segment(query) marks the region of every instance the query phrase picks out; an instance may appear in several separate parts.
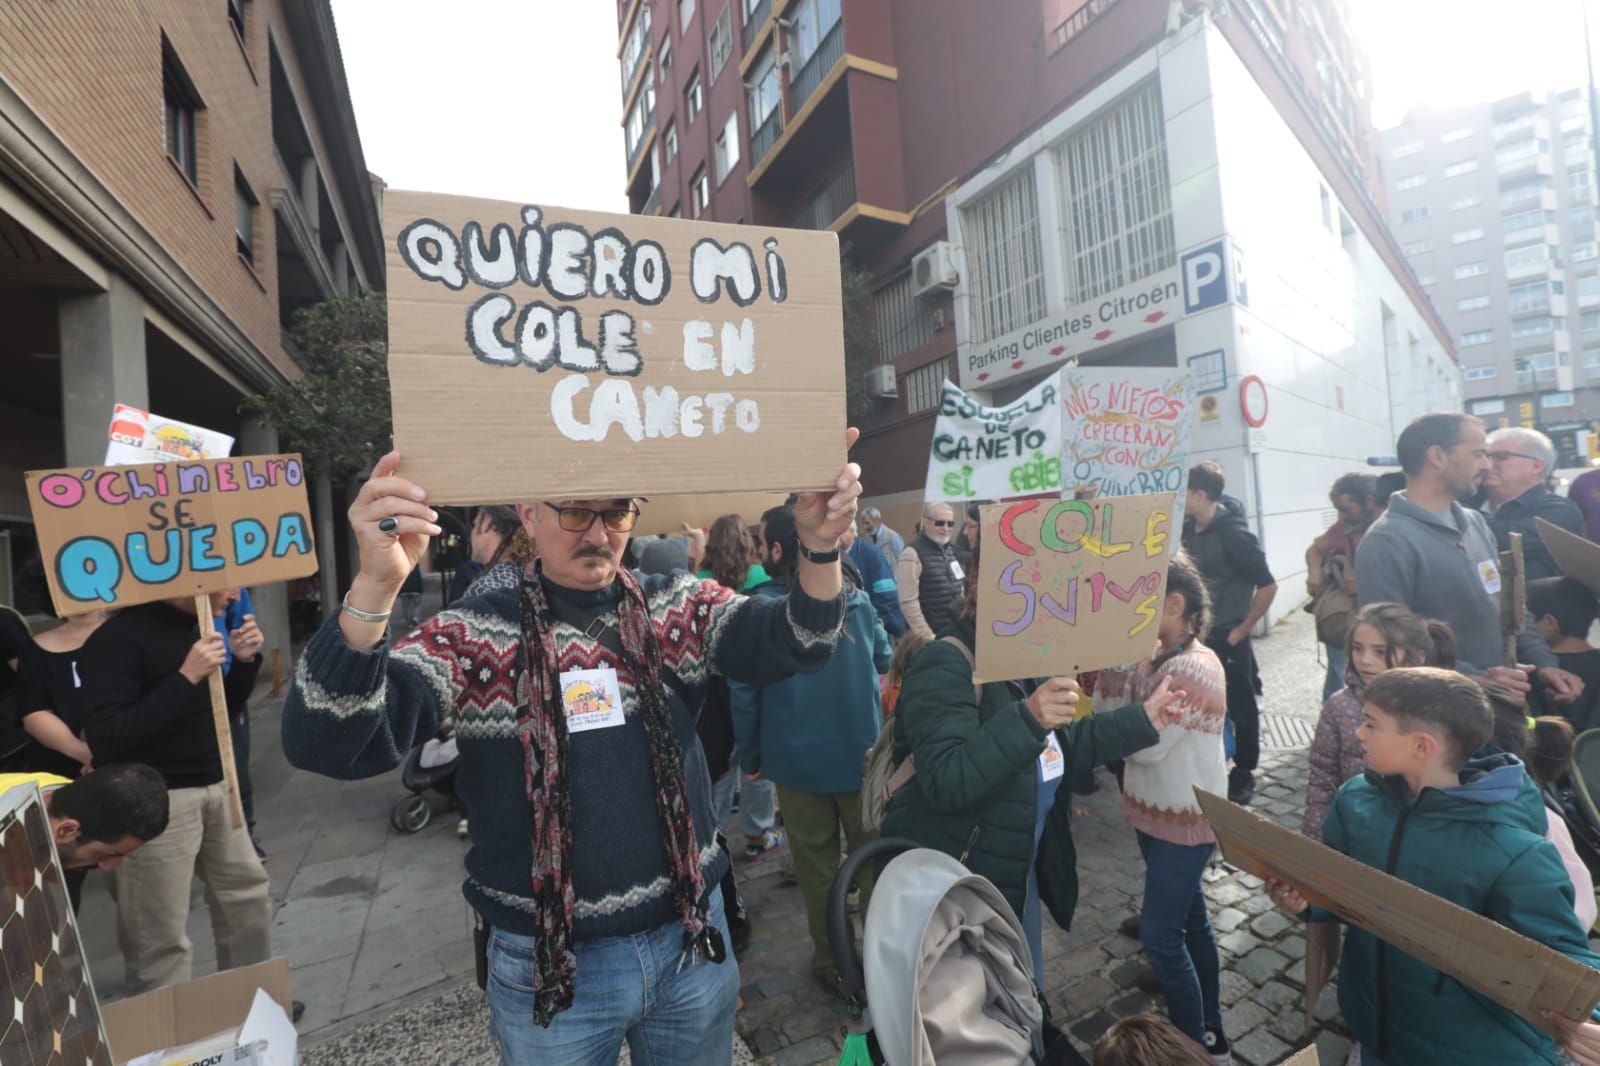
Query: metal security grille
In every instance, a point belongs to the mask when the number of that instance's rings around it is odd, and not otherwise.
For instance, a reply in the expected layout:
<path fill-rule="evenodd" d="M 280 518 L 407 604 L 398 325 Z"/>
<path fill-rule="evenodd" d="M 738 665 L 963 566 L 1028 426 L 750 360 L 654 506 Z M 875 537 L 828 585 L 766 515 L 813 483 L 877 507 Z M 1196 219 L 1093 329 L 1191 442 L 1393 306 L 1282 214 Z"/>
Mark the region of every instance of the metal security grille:
<path fill-rule="evenodd" d="M 1174 265 L 1175 257 L 1170 190 L 1158 83 L 1152 80 L 1080 133 L 1076 134 L 1054 151 L 1061 201 L 1067 266 L 1067 304 L 1084 302 Z"/>
<path fill-rule="evenodd" d="M 887 364 L 903 354 L 932 341 L 934 337 L 933 323 L 929 308 L 912 294 L 913 276 L 908 273 L 878 291 L 874 296 L 880 348 L 878 362 Z"/>
<path fill-rule="evenodd" d="M 1296 716 L 1272 713 L 1266 713 L 1261 716 L 1262 724 L 1261 747 L 1267 750 L 1296 750 L 1308 748 L 1314 736 L 1316 723 L 1312 720 Z"/>
<path fill-rule="evenodd" d="M 943 380 L 948 377 L 951 369 L 951 359 L 946 357 L 911 371 L 905 375 L 907 411 L 912 414 L 937 408 L 941 400 Z"/>
<path fill-rule="evenodd" d="M 967 267 L 971 277 L 972 342 L 983 343 L 1042 317 L 1045 311 L 1043 262 L 1035 178 L 1032 169 L 1028 168 L 962 212 Z"/>

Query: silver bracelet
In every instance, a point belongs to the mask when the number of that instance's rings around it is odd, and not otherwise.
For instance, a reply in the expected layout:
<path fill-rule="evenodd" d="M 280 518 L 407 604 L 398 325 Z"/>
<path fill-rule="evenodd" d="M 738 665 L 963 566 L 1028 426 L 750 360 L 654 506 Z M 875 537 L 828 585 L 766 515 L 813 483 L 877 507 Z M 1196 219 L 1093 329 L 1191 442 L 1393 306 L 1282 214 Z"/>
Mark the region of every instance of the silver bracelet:
<path fill-rule="evenodd" d="M 365 611 L 355 607 L 349 603 L 347 591 L 342 602 L 342 609 L 358 621 L 370 623 L 382 623 L 388 620 L 392 612 L 374 613 Z"/>

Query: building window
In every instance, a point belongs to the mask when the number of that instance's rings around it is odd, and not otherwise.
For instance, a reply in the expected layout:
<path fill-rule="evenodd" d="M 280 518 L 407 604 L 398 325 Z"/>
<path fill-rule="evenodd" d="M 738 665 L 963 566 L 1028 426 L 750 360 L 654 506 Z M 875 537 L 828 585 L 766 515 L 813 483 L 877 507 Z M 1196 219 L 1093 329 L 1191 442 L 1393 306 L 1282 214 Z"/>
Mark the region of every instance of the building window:
<path fill-rule="evenodd" d="M 1497 166 L 1503 168 L 1513 167 L 1527 160 L 1544 154 L 1548 149 L 1548 142 L 1544 140 L 1526 140 L 1509 145 L 1496 151 L 1494 158 Z"/>
<path fill-rule="evenodd" d="M 689 25 L 694 17 L 696 9 L 696 0 L 679 0 L 679 11 L 680 33 L 686 33 Z"/>
<path fill-rule="evenodd" d="M 747 85 L 752 131 L 762 126 L 777 107 L 780 94 L 780 85 L 776 60 L 776 48 L 768 46 L 750 69 Z"/>
<path fill-rule="evenodd" d="M 1445 177 L 1452 177 L 1470 173 L 1478 169 L 1478 162 L 1474 159 L 1468 159 L 1448 165 L 1444 168 L 1443 173 Z"/>
<path fill-rule="evenodd" d="M 1494 338 L 1494 330 L 1484 330 L 1461 334 L 1459 338 L 1459 346 L 1467 347 L 1492 343 Z"/>
<path fill-rule="evenodd" d="M 1595 241 L 1591 240 L 1573 244 L 1571 258 L 1574 263 L 1590 261 L 1600 256 L 1600 249 Z"/>
<path fill-rule="evenodd" d="M 162 67 L 165 122 L 165 147 L 168 154 L 192 184 L 198 185 L 199 179 L 197 132 L 197 114 L 203 107 L 191 81 L 179 62 L 169 43 L 163 35 L 163 60 Z"/>
<path fill-rule="evenodd" d="M 1547 280 L 1510 286 L 1508 291 L 1510 310 L 1512 314 L 1519 314 L 1549 309 L 1550 286 Z"/>
<path fill-rule="evenodd" d="M 667 213 L 667 217 L 674 218 L 682 218 L 681 201 L 674 203 L 672 207 Z"/>
<path fill-rule="evenodd" d="M 1528 268 L 1545 266 L 1549 259 L 1549 247 L 1543 244 L 1536 244 L 1526 247 L 1513 249 L 1505 253 L 1505 263 L 1508 274 L 1529 272 Z"/>
<path fill-rule="evenodd" d="M 1067 304 L 1083 302 L 1171 267 L 1175 262 L 1170 190 L 1158 85 L 1153 80 L 1053 151 L 1066 240 Z M 1026 179 L 1030 201 L 1034 181 L 1030 172 Z"/>
<path fill-rule="evenodd" d="M 1476 416 L 1497 415 L 1505 413 L 1505 401 L 1500 399 L 1474 401 L 1470 405 L 1470 412 Z"/>
<path fill-rule="evenodd" d="M 879 363 L 886 363 L 933 340 L 935 336 L 931 312 L 928 306 L 914 296 L 912 290 L 913 276 L 907 273 L 878 291 L 874 296 L 879 342 Z"/>
<path fill-rule="evenodd" d="M 1488 308 L 1491 302 L 1487 294 L 1459 299 L 1457 303 L 1457 308 L 1459 312 L 1473 311 Z"/>
<path fill-rule="evenodd" d="M 788 46 L 793 53 L 796 71 L 805 64 L 819 49 L 841 17 L 841 0 L 803 0 L 790 7 L 786 16 L 793 24 L 787 35 Z"/>
<path fill-rule="evenodd" d="M 1405 209 L 1402 213 L 1402 223 L 1408 223 L 1428 219 L 1430 211 L 1428 205 L 1420 205 L 1416 207 Z"/>
<path fill-rule="evenodd" d="M 709 178 L 703 165 L 695 171 L 691 181 L 691 205 L 692 217 L 697 218 L 701 217 L 708 209 L 710 192 Z"/>
<path fill-rule="evenodd" d="M 715 139 L 715 157 L 717 181 L 721 183 L 738 163 L 740 158 L 740 149 L 738 115 L 736 110 L 730 114 L 726 123 Z"/>
<path fill-rule="evenodd" d="M 1420 240 L 1402 245 L 1402 252 L 1407 256 L 1431 252 L 1433 248 L 1433 242 L 1430 240 Z"/>
<path fill-rule="evenodd" d="M 1473 130 L 1471 126 L 1460 127 L 1447 131 L 1441 135 L 1440 141 L 1445 144 L 1454 143 L 1469 138 L 1473 135 Z"/>
<path fill-rule="evenodd" d="M 1547 393 L 1541 396 L 1541 405 L 1545 408 L 1562 408 L 1574 406 L 1574 394 L 1569 391 Z"/>
<path fill-rule="evenodd" d="M 1464 372 L 1464 380 L 1469 381 L 1474 381 L 1492 379 L 1497 375 L 1497 367 L 1492 366 L 1486 366 L 1466 368 Z"/>
<path fill-rule="evenodd" d="M 1424 143 L 1420 140 L 1400 145 L 1393 149 L 1391 158 L 1400 159 L 1421 153 L 1424 148 Z"/>
<path fill-rule="evenodd" d="M 629 113 L 625 126 L 625 138 L 628 160 L 632 163 L 645 136 L 651 128 L 655 102 L 655 87 L 650 83 L 639 93 Z"/>
<path fill-rule="evenodd" d="M 725 65 L 731 53 L 731 10 L 725 6 L 711 29 L 709 44 L 710 64 L 710 80 L 714 82 Z"/>
<path fill-rule="evenodd" d="M 688 84 L 685 90 L 685 128 L 693 123 L 703 108 L 704 103 L 703 92 L 698 72 L 691 73 Z"/>
<path fill-rule="evenodd" d="M 1593 349 L 1585 349 L 1583 355 L 1584 360 L 1583 365 L 1586 371 L 1600 370 L 1600 348 Z"/>
<path fill-rule="evenodd" d="M 642 4 L 630 28 L 629 34 L 625 42 L 622 60 L 622 81 L 624 92 L 632 82 L 649 42 L 651 25 L 650 20 L 650 4 Z"/>
<path fill-rule="evenodd" d="M 1452 243 L 1458 245 L 1483 239 L 1485 231 L 1482 227 L 1473 227 L 1452 233 L 1451 239 Z"/>
<path fill-rule="evenodd" d="M 1554 327 L 1553 320 L 1549 315 L 1533 317 L 1514 322 L 1512 326 L 1512 335 L 1519 338 L 1550 333 Z"/>
<path fill-rule="evenodd" d="M 1564 357 L 1559 360 L 1554 352 L 1545 352 L 1533 355 L 1518 357 L 1516 361 L 1516 380 L 1519 385 L 1532 384 L 1535 373 L 1540 381 L 1555 381 L 1558 377 L 1558 365 L 1566 365 L 1568 360 Z"/>
<path fill-rule="evenodd" d="M 1477 196 L 1467 196 L 1455 200 L 1450 203 L 1449 208 L 1452 211 L 1456 211 L 1470 209 L 1479 206 L 1482 202 L 1481 198 Z"/>
<path fill-rule="evenodd" d="M 665 85 L 668 79 L 668 73 L 672 65 L 672 50 L 670 31 L 663 39 L 659 50 L 657 62 L 657 71 L 660 84 Z"/>
<path fill-rule="evenodd" d="M 1423 186 L 1427 181 L 1426 175 L 1422 174 L 1415 174 L 1397 180 L 1395 184 L 1396 190 L 1407 190 Z"/>
<path fill-rule="evenodd" d="M 254 232 L 255 214 L 258 200 L 236 163 L 234 169 L 236 245 L 238 253 L 248 261 L 254 264 Z"/>
<path fill-rule="evenodd" d="M 244 8 L 245 0 L 227 0 L 227 13 L 230 24 L 241 40 L 245 39 L 246 31 L 246 24 Z"/>
<path fill-rule="evenodd" d="M 1486 261 L 1476 261 L 1457 266 L 1454 270 L 1454 278 L 1459 280 L 1486 274 L 1488 270 Z"/>
<path fill-rule="evenodd" d="M 678 156 L 678 137 L 675 123 L 670 123 L 667 127 L 664 137 L 665 153 L 664 151 L 665 162 L 670 163 Z"/>
<path fill-rule="evenodd" d="M 1045 309 L 1043 261 L 1035 178 L 1031 166 L 962 211 L 962 226 L 971 283 L 969 289 L 972 341 L 984 342 L 1042 317 Z"/>
<path fill-rule="evenodd" d="M 943 381 L 949 376 L 951 368 L 951 358 L 946 357 L 915 369 L 905 375 L 908 413 L 913 414 L 938 408 L 941 402 Z"/>

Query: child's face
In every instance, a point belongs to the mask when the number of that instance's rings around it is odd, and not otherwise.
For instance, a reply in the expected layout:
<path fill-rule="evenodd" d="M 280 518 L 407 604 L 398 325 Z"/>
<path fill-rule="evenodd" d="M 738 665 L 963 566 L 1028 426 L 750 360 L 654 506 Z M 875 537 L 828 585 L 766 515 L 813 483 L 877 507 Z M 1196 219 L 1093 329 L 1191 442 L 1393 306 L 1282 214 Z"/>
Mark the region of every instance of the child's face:
<path fill-rule="evenodd" d="M 1363 723 L 1357 728 L 1356 735 L 1364 750 L 1369 767 L 1381 774 L 1399 774 L 1412 767 L 1416 761 L 1416 748 L 1413 735 L 1401 732 L 1398 722 L 1393 716 L 1368 702 L 1363 709 Z"/>
<path fill-rule="evenodd" d="M 1376 627 L 1368 623 L 1358 623 L 1352 633 L 1350 647 L 1350 657 L 1352 666 L 1364 684 L 1368 684 L 1380 674 L 1389 668 L 1389 647 L 1383 633 Z"/>

